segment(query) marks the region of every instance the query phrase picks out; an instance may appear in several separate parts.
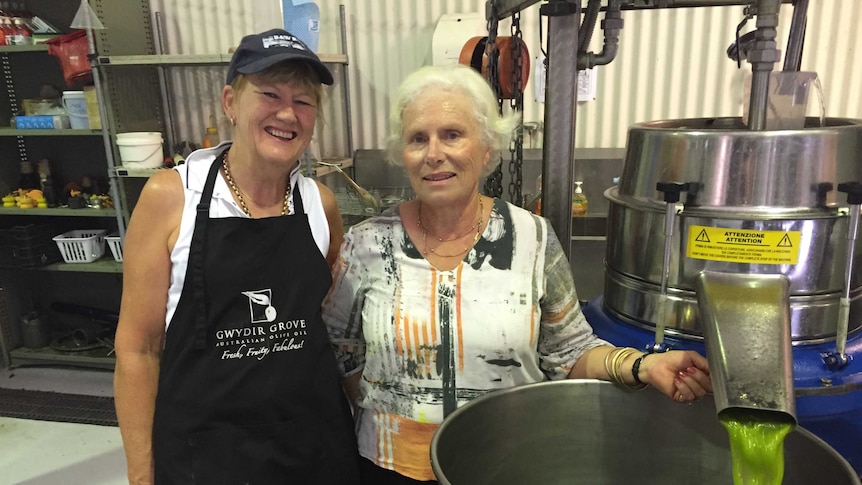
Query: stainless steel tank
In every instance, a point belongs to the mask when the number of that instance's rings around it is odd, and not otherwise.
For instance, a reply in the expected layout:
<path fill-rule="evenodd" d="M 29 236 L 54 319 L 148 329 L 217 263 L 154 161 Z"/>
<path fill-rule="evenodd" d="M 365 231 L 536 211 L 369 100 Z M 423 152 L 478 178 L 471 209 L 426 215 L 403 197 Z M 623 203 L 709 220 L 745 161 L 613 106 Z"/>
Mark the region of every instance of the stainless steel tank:
<path fill-rule="evenodd" d="M 661 351 L 665 348 L 696 350 L 708 356 L 718 411 L 731 407 L 747 407 L 788 414 L 835 449 L 862 475 L 862 450 L 857 443 L 862 429 L 862 284 L 858 228 L 862 183 L 862 120 L 832 118 L 807 120 L 803 130 L 751 131 L 737 118 L 704 118 L 650 122 L 634 125 L 629 131 L 624 169 L 619 185 L 604 192 L 609 201 L 604 295 L 584 306 L 584 313 L 597 335 L 617 345 Z M 685 189 L 680 198 L 659 193 L 675 187 Z"/>
<path fill-rule="evenodd" d="M 733 480 L 728 435 L 715 416 L 712 400 L 702 400 L 690 405 L 675 403 L 651 388 L 637 393 L 623 390 L 607 382 L 569 380 L 536 384 L 496 391 L 468 403 L 448 417 L 435 434 L 431 447 L 432 465 L 440 483 L 458 485 L 591 484 L 731 484 Z M 802 428 L 789 433 L 785 441 L 785 484 L 860 484 L 859 479 L 846 461 L 823 441 Z"/>
<path fill-rule="evenodd" d="M 790 305 L 791 333 L 794 341 L 834 338 L 840 298 L 843 290 L 848 221 L 845 195 L 835 192 L 839 183 L 862 180 L 862 125 L 859 120 L 829 118 L 821 128 L 819 119 L 808 119 L 805 130 L 751 131 L 737 118 L 706 118 L 650 122 L 634 125 L 629 131 L 624 169 L 620 184 L 605 192 L 609 202 L 604 306 L 628 322 L 647 327 L 654 326 L 660 307 L 666 205 L 656 187 L 658 182 L 678 181 L 690 184 L 680 201 L 666 287 L 668 305 L 666 322 L 667 332 L 698 337 L 704 335 L 698 317 L 695 281 L 703 271 L 755 274 L 783 274 L 790 280 Z M 850 333 L 861 326 L 859 260 L 853 262 Z"/>

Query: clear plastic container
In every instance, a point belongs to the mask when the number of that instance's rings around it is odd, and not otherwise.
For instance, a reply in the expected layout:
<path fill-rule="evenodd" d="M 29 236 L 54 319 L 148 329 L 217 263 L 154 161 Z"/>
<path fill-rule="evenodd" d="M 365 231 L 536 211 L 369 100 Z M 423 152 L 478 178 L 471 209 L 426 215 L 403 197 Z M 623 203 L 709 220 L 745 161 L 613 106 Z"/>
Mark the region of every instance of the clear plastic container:
<path fill-rule="evenodd" d="M 804 128 L 807 111 L 810 88 L 818 77 L 816 72 L 792 71 L 773 71 L 770 75 L 766 116 L 766 130 L 796 130 Z M 750 110 L 751 75 L 746 78 L 744 89 L 743 118 L 747 124 Z"/>

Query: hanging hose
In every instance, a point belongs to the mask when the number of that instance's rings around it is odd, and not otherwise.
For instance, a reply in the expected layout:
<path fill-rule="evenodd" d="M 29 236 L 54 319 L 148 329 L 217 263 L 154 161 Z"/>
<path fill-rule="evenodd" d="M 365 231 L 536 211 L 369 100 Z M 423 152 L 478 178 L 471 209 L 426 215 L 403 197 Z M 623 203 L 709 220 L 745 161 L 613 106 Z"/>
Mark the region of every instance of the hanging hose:
<path fill-rule="evenodd" d="M 579 37 L 578 42 L 578 52 L 585 52 L 590 43 L 597 19 L 601 6 L 601 0 L 590 0 L 586 8 L 583 21 L 580 29 L 578 33 Z"/>

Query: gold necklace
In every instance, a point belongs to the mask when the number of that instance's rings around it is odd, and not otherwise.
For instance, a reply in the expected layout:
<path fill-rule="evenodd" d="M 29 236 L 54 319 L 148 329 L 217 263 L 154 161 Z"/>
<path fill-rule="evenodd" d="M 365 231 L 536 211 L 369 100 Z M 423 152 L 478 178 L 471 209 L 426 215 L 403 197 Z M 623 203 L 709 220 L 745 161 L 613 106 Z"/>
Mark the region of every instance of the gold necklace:
<path fill-rule="evenodd" d="M 444 240 L 432 234 L 440 243 L 446 242 L 456 241 L 468 235 L 475 229 L 476 233 L 469 245 L 459 252 L 451 254 L 443 254 L 438 252 L 433 248 L 429 248 L 427 244 L 428 231 L 421 225 L 421 210 L 422 204 L 420 200 L 417 216 L 417 226 L 423 231 L 423 255 L 427 256 L 429 252 L 437 256 L 446 258 L 459 256 L 470 250 L 480 238 L 483 219 L 483 203 L 480 195 L 479 200 L 478 222 L 473 226 L 464 234 L 453 239 L 448 239 Z"/>
<path fill-rule="evenodd" d="M 247 216 L 252 217 L 243 196 L 238 187 L 235 183 L 231 175 L 228 162 L 228 153 L 226 153 L 223 159 L 223 166 L 225 177 L 230 187 L 236 196 L 243 211 Z M 281 214 L 283 216 L 287 214 L 289 201 L 291 193 L 291 187 L 289 179 L 286 190 Z"/>

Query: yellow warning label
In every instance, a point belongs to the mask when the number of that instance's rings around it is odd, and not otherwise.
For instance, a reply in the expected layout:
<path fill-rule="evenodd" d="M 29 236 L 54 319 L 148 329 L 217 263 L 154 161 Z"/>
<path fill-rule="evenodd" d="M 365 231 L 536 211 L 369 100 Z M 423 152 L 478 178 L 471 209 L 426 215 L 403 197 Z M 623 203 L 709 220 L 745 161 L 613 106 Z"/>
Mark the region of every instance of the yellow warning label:
<path fill-rule="evenodd" d="M 801 231 L 764 231 L 698 226 L 690 226 L 689 230 L 686 256 L 692 258 L 716 261 L 759 264 L 797 264 L 798 260 L 801 235 Z"/>

